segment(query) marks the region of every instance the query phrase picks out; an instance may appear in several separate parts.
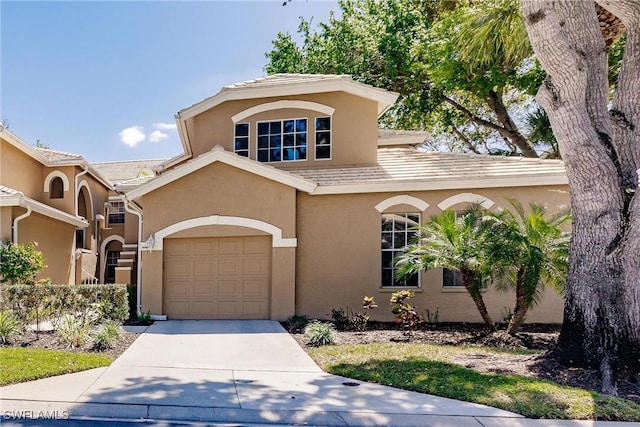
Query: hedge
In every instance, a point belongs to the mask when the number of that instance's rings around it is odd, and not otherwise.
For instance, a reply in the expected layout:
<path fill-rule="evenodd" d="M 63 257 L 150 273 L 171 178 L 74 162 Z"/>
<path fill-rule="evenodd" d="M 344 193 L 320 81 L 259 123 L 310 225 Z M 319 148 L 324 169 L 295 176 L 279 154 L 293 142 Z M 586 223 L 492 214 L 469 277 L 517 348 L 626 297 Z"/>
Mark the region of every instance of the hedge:
<path fill-rule="evenodd" d="M 60 318 L 66 314 L 80 315 L 87 320 L 114 320 L 122 323 L 129 318 L 129 309 L 127 285 L 111 284 L 59 285 L 53 284 L 18 285 L 0 284 L 0 307 L 11 310 L 22 322 L 40 321 L 53 318 Z"/>

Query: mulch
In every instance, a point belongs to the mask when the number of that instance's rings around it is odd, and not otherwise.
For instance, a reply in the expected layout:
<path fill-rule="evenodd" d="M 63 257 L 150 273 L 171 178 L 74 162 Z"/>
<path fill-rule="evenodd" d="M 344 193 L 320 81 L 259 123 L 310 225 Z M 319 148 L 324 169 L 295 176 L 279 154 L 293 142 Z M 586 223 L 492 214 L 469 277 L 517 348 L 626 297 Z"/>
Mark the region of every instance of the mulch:
<path fill-rule="evenodd" d="M 524 325 L 518 335 L 514 337 L 501 330 L 491 333 L 483 325 L 477 324 L 453 323 L 429 324 L 419 330 L 412 332 L 409 337 L 394 323 L 370 322 L 366 332 L 337 331 L 335 345 L 363 344 L 382 342 L 405 342 L 474 347 L 485 347 L 541 350 L 541 354 L 525 355 L 506 353 L 494 353 L 490 354 L 469 352 L 455 357 L 451 362 L 480 372 L 519 375 L 549 380 L 559 384 L 571 386 L 599 392 L 601 384 L 597 370 L 563 366 L 554 357 L 552 351 L 557 342 L 560 330 L 559 325 Z M 618 379 L 618 392 L 621 397 L 640 403 L 640 387 L 638 375 L 630 375 L 627 377 Z M 305 344 L 304 336 L 300 331 L 290 331 L 298 343 L 304 348 L 310 348 Z"/>

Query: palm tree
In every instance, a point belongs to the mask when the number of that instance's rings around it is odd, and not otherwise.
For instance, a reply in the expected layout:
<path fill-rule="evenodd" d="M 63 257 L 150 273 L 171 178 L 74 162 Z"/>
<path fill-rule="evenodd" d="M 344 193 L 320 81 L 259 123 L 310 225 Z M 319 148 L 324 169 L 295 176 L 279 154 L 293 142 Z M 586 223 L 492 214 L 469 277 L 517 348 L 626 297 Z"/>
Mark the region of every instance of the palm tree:
<path fill-rule="evenodd" d="M 422 270 L 438 268 L 445 268 L 457 271 L 461 274 L 464 286 L 474 302 L 484 322 L 491 330 L 495 330 L 495 324 L 489 314 L 483 299 L 482 292 L 491 281 L 494 264 L 487 258 L 488 253 L 484 249 L 486 245 L 483 241 L 485 236 L 481 231 L 481 225 L 479 211 L 476 207 L 461 214 L 448 210 L 434 217 L 427 223 L 418 229 L 415 241 L 408 245 L 405 252 L 396 259 L 396 273 L 398 277 L 404 279 Z"/>
<path fill-rule="evenodd" d="M 563 292 L 566 283 L 568 263 L 569 233 L 563 232 L 562 225 L 570 220 L 570 215 L 561 212 L 548 220 L 545 218 L 546 208 L 540 205 L 531 204 L 528 214 L 518 201 L 509 200 L 513 210 L 505 209 L 496 213 L 489 212 L 484 218 L 485 249 L 499 271 L 507 280 L 498 282 L 498 289 L 515 289 L 516 298 L 514 310 L 507 329 L 508 334 L 515 335 L 524 321 L 528 310 L 539 303 L 545 286 L 551 286 L 559 293 Z"/>

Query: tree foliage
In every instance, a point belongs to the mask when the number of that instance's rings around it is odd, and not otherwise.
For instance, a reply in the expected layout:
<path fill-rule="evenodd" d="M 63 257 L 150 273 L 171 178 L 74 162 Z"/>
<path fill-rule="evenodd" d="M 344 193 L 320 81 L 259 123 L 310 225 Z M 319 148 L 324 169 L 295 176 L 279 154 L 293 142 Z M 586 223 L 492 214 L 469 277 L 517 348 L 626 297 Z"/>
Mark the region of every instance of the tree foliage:
<path fill-rule="evenodd" d="M 10 282 L 14 284 L 34 284 L 36 276 L 45 266 L 44 258 L 41 252 L 35 249 L 36 245 L 32 243 L 25 245 L 8 242 L 0 246 L 0 282 Z"/>
<path fill-rule="evenodd" d="M 349 74 L 359 81 L 400 93 L 398 102 L 382 119 L 383 126 L 407 129 L 429 130 L 433 137 L 431 143 L 433 148 L 502 154 L 521 154 L 535 158 L 537 154 L 527 136 L 526 119 L 532 104 L 532 93 L 545 76 L 534 60 L 523 61 L 522 54 L 531 51 L 525 37 L 519 48 L 512 49 L 510 44 L 495 45 L 493 49 L 484 53 L 484 60 L 471 64 L 461 48 L 484 34 L 476 21 L 488 14 L 502 24 L 500 38 L 509 36 L 514 27 L 524 34 L 524 27 L 514 23 L 521 19 L 516 1 L 509 1 L 506 8 L 502 2 L 387 0 L 340 1 L 340 17 L 333 14 L 314 31 L 310 22 L 303 20 L 298 28 L 303 42 L 298 46 L 291 35 L 279 33 L 273 43 L 273 49 L 266 54 L 268 62 L 265 68 L 268 73 L 308 73 Z"/>

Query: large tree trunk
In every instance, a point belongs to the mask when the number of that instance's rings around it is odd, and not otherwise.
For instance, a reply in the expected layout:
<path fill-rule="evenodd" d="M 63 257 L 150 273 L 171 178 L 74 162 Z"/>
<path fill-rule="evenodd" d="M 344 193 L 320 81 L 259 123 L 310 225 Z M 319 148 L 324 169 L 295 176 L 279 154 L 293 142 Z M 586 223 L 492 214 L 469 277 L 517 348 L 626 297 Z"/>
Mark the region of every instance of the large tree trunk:
<path fill-rule="evenodd" d="M 516 335 L 520 327 L 525 320 L 529 305 L 524 288 L 523 282 L 526 272 L 524 269 L 520 269 L 517 274 L 516 291 L 516 301 L 513 313 L 508 326 L 507 329 L 508 334 L 512 335 Z"/>
<path fill-rule="evenodd" d="M 484 322 L 491 331 L 495 331 L 496 329 L 495 323 L 489 314 L 483 299 L 481 289 L 482 289 L 479 278 L 471 271 L 465 269 L 461 270 L 463 278 L 463 283 L 469 294 L 476 306 Z"/>
<path fill-rule="evenodd" d="M 610 102 L 608 90 L 606 48 L 598 23 L 593 1 L 557 0 L 522 0 L 523 13 L 532 46 L 548 75 L 536 98 L 548 114 L 566 166 L 571 196 L 573 228 L 564 318 L 558 349 L 563 363 L 600 368 L 603 392 L 615 394 L 615 374 L 626 367 L 640 368 L 640 197 L 638 193 L 638 167 L 640 160 L 640 3 L 635 0 L 602 0 L 597 2 L 619 18 L 625 25 L 628 35 L 623 65 L 616 91 Z"/>

